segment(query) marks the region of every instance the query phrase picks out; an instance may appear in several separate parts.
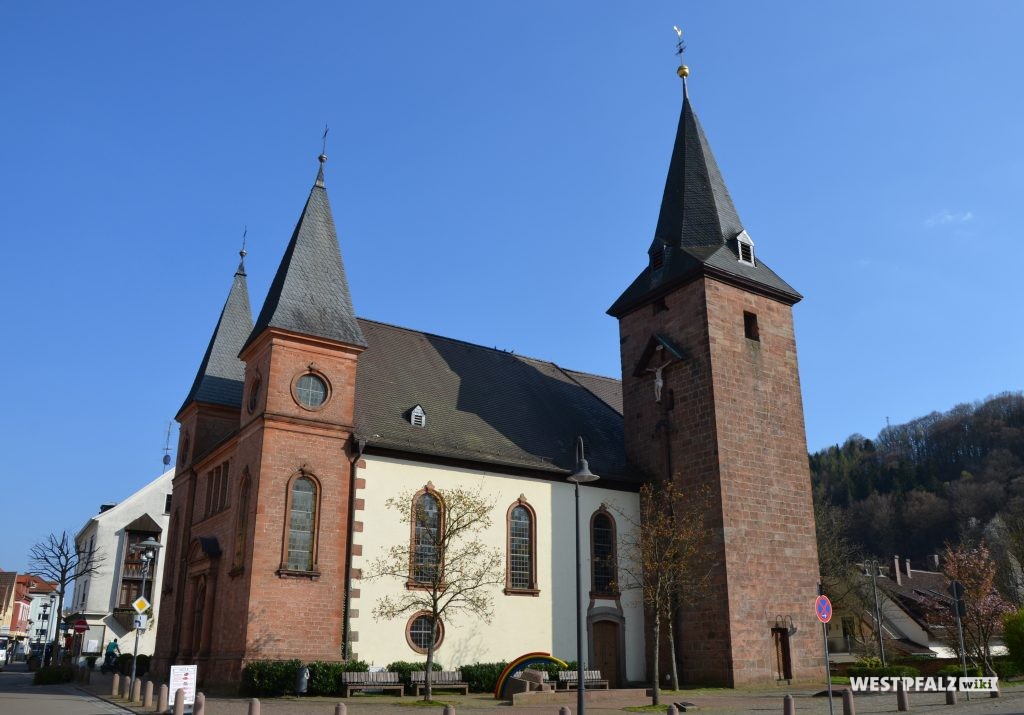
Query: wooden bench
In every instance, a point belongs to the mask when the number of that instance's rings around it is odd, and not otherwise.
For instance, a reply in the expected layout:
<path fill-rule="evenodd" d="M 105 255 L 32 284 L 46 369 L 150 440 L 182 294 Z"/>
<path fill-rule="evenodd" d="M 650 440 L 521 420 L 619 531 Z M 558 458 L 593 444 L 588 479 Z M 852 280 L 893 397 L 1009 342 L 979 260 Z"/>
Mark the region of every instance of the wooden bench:
<path fill-rule="evenodd" d="M 399 679 L 399 674 L 395 672 L 343 672 L 341 676 L 342 686 L 342 697 L 349 697 L 352 692 L 370 690 L 397 691 L 400 696 L 404 696 L 404 687 Z"/>
<path fill-rule="evenodd" d="M 584 687 L 593 689 L 596 688 L 609 689 L 609 684 L 607 680 L 601 678 L 601 674 L 599 670 L 584 670 Z M 560 689 L 576 689 L 577 685 L 578 675 L 578 671 L 558 671 L 558 684 Z"/>
<path fill-rule="evenodd" d="M 468 683 L 462 681 L 462 671 L 433 671 L 431 679 L 431 686 L 432 690 L 461 690 L 468 696 Z M 413 671 L 411 674 L 411 682 L 415 694 L 418 695 L 424 690 L 426 685 L 425 681 L 426 671 Z"/>

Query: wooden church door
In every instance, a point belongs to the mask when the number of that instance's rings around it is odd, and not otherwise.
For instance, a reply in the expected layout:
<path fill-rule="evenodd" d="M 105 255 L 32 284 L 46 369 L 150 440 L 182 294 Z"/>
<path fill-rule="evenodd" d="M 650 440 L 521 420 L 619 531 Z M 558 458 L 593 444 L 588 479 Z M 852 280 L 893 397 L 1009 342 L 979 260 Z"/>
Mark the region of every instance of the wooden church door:
<path fill-rule="evenodd" d="M 594 667 L 600 670 L 602 679 L 607 679 L 611 688 L 619 687 L 620 678 L 619 669 L 619 624 L 612 621 L 596 621 L 592 625 L 594 657 Z"/>

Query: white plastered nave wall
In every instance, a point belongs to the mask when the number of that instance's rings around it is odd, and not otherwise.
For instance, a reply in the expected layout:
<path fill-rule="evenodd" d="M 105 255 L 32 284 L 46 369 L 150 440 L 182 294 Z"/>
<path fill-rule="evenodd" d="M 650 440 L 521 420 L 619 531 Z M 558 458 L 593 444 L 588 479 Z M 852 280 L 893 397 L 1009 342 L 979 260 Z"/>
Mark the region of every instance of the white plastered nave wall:
<path fill-rule="evenodd" d="M 409 541 L 409 525 L 400 523 L 398 511 L 384 506 L 388 498 L 401 493 L 414 493 L 430 483 L 440 492 L 456 486 L 471 490 L 481 487 L 484 495 L 494 502 L 492 525 L 482 538 L 506 556 L 507 510 L 522 494 L 536 513 L 537 596 L 505 595 L 503 586 L 493 587 L 493 616 L 489 624 L 464 613 L 444 619 L 445 637 L 434 657 L 447 668 L 478 662 L 509 661 L 527 652 L 546 651 L 560 658 L 575 659 L 575 551 L 573 486 L 567 482 L 541 480 L 368 455 L 358 475 L 367 485 L 356 495 L 364 500 L 364 508 L 355 518 L 363 523 L 363 532 L 355 534 L 355 543 L 362 545 L 362 556 L 355 557 L 353 566 L 368 575 L 373 560 L 395 544 Z M 374 606 L 384 595 L 405 589 L 405 583 L 393 578 L 361 579 L 352 583 L 361 593 L 351 604 L 358 612 L 351 625 L 358 638 L 351 649 L 361 659 L 380 667 L 397 660 L 421 661 L 426 658 L 408 646 L 405 633 L 408 617 L 377 621 L 373 615 Z M 637 519 L 638 494 L 585 485 L 580 488 L 580 507 L 582 534 L 584 608 L 590 602 L 589 525 L 591 515 L 606 503 L 617 524 L 619 559 L 624 558 L 624 541 L 631 527 L 615 510 L 622 510 Z M 643 614 L 637 592 L 625 592 L 621 598 L 624 619 L 626 679 L 643 681 L 645 668 Z M 611 605 L 603 600 L 595 605 Z"/>

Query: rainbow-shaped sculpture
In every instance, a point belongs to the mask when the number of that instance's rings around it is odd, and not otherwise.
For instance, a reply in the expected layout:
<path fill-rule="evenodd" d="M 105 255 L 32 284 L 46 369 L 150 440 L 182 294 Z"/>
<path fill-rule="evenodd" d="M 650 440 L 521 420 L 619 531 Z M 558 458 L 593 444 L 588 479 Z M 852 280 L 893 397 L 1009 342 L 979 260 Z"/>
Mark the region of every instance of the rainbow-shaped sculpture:
<path fill-rule="evenodd" d="M 505 699 L 505 688 L 509 678 L 514 674 L 527 667 L 537 664 L 556 664 L 568 670 L 568 663 L 556 658 L 545 652 L 535 652 L 522 655 L 515 659 L 507 665 L 498 677 L 494 693 L 496 699 Z"/>

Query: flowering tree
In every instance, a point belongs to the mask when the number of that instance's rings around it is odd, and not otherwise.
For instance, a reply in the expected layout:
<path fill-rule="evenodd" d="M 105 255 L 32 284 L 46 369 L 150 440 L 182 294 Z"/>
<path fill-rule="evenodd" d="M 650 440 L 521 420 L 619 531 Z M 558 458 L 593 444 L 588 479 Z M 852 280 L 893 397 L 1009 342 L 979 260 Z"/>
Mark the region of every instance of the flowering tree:
<path fill-rule="evenodd" d="M 961 618 L 966 656 L 974 662 L 983 665 L 987 673 L 994 674 L 990 642 L 999 629 L 1004 617 L 1013 611 L 1012 607 L 996 589 L 997 566 L 988 549 L 983 542 L 973 548 L 962 544 L 954 547 L 947 544 L 944 553 L 943 571 L 947 577 L 961 583 L 964 588 L 964 614 Z M 945 628 L 947 643 L 958 653 L 959 647 L 955 613 L 948 603 L 940 603 L 934 599 L 932 606 L 932 620 Z"/>

